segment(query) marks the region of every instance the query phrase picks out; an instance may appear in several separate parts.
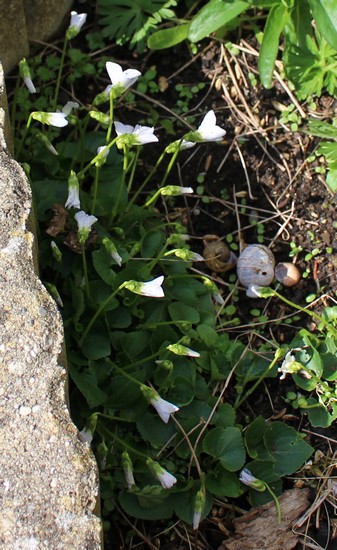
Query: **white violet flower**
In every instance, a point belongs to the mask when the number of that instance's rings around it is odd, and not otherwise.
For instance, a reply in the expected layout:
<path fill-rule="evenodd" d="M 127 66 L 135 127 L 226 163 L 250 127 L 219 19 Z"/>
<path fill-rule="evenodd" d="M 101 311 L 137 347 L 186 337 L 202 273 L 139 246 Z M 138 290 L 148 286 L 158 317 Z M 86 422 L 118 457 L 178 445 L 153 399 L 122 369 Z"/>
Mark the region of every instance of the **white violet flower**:
<path fill-rule="evenodd" d="M 164 292 L 162 286 L 164 280 L 164 276 L 160 276 L 148 282 L 140 282 L 132 280 L 124 282 L 122 285 L 132 292 L 145 296 L 151 297 L 155 297 L 159 298 L 164 297 Z"/>
<path fill-rule="evenodd" d="M 68 196 L 67 200 L 65 204 L 65 208 L 75 208 L 80 209 L 79 186 L 79 184 L 78 179 L 76 174 L 72 169 L 69 177 L 68 180 Z"/>
<path fill-rule="evenodd" d="M 110 78 L 112 84 L 109 93 L 112 91 L 114 98 L 118 97 L 124 93 L 128 88 L 134 84 L 141 74 L 138 70 L 134 69 L 126 69 L 124 72 L 122 68 L 119 64 L 112 62 L 106 62 L 106 69 Z"/>
<path fill-rule="evenodd" d="M 170 185 L 163 187 L 160 191 L 162 196 L 174 196 L 179 195 L 190 194 L 194 192 L 193 188 L 189 187 L 185 187 L 174 185 Z"/>
<path fill-rule="evenodd" d="M 246 296 L 252 298 L 258 298 L 262 297 L 261 293 L 260 292 L 261 287 L 257 286 L 259 285 L 254 285 L 252 284 L 250 285 L 249 285 L 246 291 Z"/>
<path fill-rule="evenodd" d="M 145 398 L 156 410 L 161 419 L 167 424 L 171 415 L 179 410 L 179 407 L 161 398 L 157 392 L 152 388 L 142 384 L 140 388 Z"/>
<path fill-rule="evenodd" d="M 117 121 L 114 123 L 117 136 L 122 137 L 116 143 L 125 143 L 130 146 L 135 145 L 141 145 L 153 142 L 158 142 L 158 138 L 154 134 L 154 128 L 145 126 L 138 125 L 138 124 L 134 127 L 130 125 L 125 125 Z"/>
<path fill-rule="evenodd" d="M 126 483 L 129 490 L 130 489 L 135 485 L 135 482 L 133 472 L 133 467 L 131 459 L 128 452 L 127 451 L 123 451 L 122 456 L 122 463 L 124 471 Z"/>
<path fill-rule="evenodd" d="M 296 362 L 295 356 L 291 354 L 291 350 L 287 352 L 283 361 L 281 365 L 278 369 L 278 372 L 281 373 L 280 380 L 284 380 L 285 379 L 287 374 L 292 374 L 296 373 L 302 369 L 302 365 L 300 363 Z"/>
<path fill-rule="evenodd" d="M 86 22 L 87 14 L 85 13 L 79 14 L 75 11 L 71 11 L 71 17 L 70 24 L 67 30 L 66 35 L 67 39 L 69 40 L 73 38 L 78 34 L 85 23 Z"/>
<path fill-rule="evenodd" d="M 173 475 L 163 468 L 156 462 L 151 459 L 147 459 L 146 462 L 149 467 L 154 475 L 158 480 L 161 484 L 164 489 L 168 489 L 172 487 L 177 481 L 177 479 Z"/>
<path fill-rule="evenodd" d="M 221 141 L 224 136 L 227 132 L 225 130 L 216 125 L 216 117 L 214 111 L 210 110 L 205 116 L 203 120 L 196 131 L 192 131 L 186 134 L 182 143 L 184 148 L 188 148 L 189 145 L 188 142 L 206 142 Z"/>
<path fill-rule="evenodd" d="M 73 109 L 77 109 L 79 106 L 78 102 L 68 101 L 64 107 L 62 109 L 62 114 L 63 112 L 66 116 L 70 115 Z"/>
<path fill-rule="evenodd" d="M 86 214 L 84 211 L 79 211 L 81 212 L 76 213 L 74 217 L 77 223 L 78 227 L 78 237 L 81 244 L 84 244 L 88 237 L 90 233 L 92 225 L 99 220 L 95 216 Z"/>
<path fill-rule="evenodd" d="M 36 120 L 37 120 L 43 124 L 45 124 L 57 127 L 64 127 L 68 124 L 68 120 L 66 118 L 67 115 L 65 113 L 57 112 L 44 112 L 39 111 L 31 113 L 31 117 Z"/>
<path fill-rule="evenodd" d="M 21 76 L 23 79 L 25 85 L 30 93 L 36 93 L 36 89 L 31 78 L 31 75 L 29 67 L 27 62 L 25 58 L 24 58 L 20 61 L 19 66 L 19 68 Z"/>
<path fill-rule="evenodd" d="M 261 492 L 265 491 L 266 487 L 264 482 L 263 481 L 258 479 L 254 476 L 253 475 L 248 468 L 244 468 L 241 472 L 239 476 L 239 480 L 244 484 L 253 488 L 256 490 Z"/>
<path fill-rule="evenodd" d="M 157 395 L 150 400 L 151 405 L 155 408 L 158 414 L 163 421 L 163 422 L 168 423 L 169 420 L 171 415 L 179 410 L 179 407 L 178 407 L 171 403 L 163 399 L 157 394 Z"/>
<path fill-rule="evenodd" d="M 195 358 L 200 357 L 200 353 L 180 344 L 171 344 L 165 348 L 177 355 L 181 355 L 186 356 L 193 357 Z"/>
<path fill-rule="evenodd" d="M 108 253 L 110 253 L 111 256 L 117 264 L 119 266 L 121 266 L 122 262 L 122 257 L 119 255 L 115 245 L 109 238 L 105 237 L 104 237 L 102 241 L 103 244 Z"/>

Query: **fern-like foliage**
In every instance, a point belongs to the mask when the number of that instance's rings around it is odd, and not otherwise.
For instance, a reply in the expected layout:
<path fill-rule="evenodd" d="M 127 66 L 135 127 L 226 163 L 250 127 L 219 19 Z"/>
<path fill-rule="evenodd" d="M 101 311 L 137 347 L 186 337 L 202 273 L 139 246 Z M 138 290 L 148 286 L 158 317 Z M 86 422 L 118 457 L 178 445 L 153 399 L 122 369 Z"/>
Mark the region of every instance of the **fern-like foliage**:
<path fill-rule="evenodd" d="M 129 42 L 131 48 L 136 47 L 139 52 L 144 48 L 147 38 L 157 27 L 164 20 L 169 20 L 175 17 L 175 13 L 171 8 L 177 6 L 178 0 L 98 0 L 98 13 L 100 17 L 99 23 L 103 26 L 102 35 L 115 40 L 117 44 L 122 45 Z"/>

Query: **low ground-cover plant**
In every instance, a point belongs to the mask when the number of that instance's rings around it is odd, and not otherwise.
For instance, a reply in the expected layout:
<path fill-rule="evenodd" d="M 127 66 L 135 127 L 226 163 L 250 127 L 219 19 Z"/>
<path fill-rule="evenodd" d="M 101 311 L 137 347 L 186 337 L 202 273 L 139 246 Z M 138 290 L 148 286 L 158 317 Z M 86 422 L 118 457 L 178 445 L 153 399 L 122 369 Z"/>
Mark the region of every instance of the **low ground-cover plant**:
<path fill-rule="evenodd" d="M 58 98 L 59 80 L 50 107 L 30 112 L 26 130 L 20 134 L 16 146 L 18 160 L 23 163 L 31 181 L 39 230 L 40 263 L 45 283 L 58 302 L 64 323 L 70 376 L 73 382 L 70 395 L 72 417 L 93 448 L 100 468 L 103 515 L 108 531 L 110 514 L 118 502 L 132 517 L 155 520 L 171 518 L 174 514 L 197 529 L 200 522 L 209 512 L 215 497 L 224 500 L 239 498 L 248 486 L 250 503 L 257 504 L 281 494 L 283 478 L 298 471 L 314 450 L 295 429 L 280 421 L 268 421 L 256 411 L 253 418 L 245 414 L 244 403 L 266 378 L 293 373 L 295 384 L 309 393 L 305 400 L 286 398 L 307 413 L 315 425 L 328 425 L 335 416 L 336 407 L 330 384 L 335 379 L 332 364 L 336 335 L 334 311 L 328 310 L 320 320 L 320 335 L 314 336 L 302 331 L 288 349 L 281 348 L 274 342 L 258 350 L 250 350 L 238 340 L 231 340 L 222 327 L 221 310 L 224 301 L 212 280 L 191 270 L 193 263 L 203 259 L 189 247 L 185 227 L 165 215 L 158 206 L 165 199 L 169 207 L 182 196 L 193 195 L 193 189 L 176 184 L 172 175 L 177 156 L 198 143 L 220 141 L 226 132 L 217 125 L 213 110 L 206 113 L 197 129 L 179 136 L 162 151 L 153 127 L 127 125 L 116 120 L 114 106 L 140 76 L 139 72 L 108 61 L 106 68 L 111 81 L 106 90 L 97 96 L 88 111 L 70 100 L 60 111 Z M 143 146 L 152 147 L 155 158 L 148 174 L 144 174 L 139 160 Z M 74 13 L 66 41 L 73 40 L 86 19 Z M 31 93 L 36 92 L 27 63 L 21 65 L 22 76 Z M 321 388 L 314 403 L 311 394 Z M 330 418 L 321 423 L 316 414 Z M 41 131 L 41 124 L 47 125 L 47 131 Z M 60 60 L 59 79 L 63 74 Z"/>
<path fill-rule="evenodd" d="M 258 63 L 261 83 L 267 88 L 271 88 L 276 59 L 280 52 L 280 47 L 282 36 L 282 58 L 287 76 L 292 82 L 299 97 L 303 99 L 313 95 L 320 96 L 323 90 L 327 90 L 331 95 L 336 95 L 336 84 L 335 69 L 337 61 L 337 23 L 336 8 L 333 2 L 326 0 L 209 0 L 194 16 L 166 29 L 156 31 L 148 39 L 149 47 L 155 49 L 167 48 L 186 40 L 194 44 L 214 32 L 218 38 L 223 38 L 229 31 L 243 23 L 250 25 L 261 44 Z"/>

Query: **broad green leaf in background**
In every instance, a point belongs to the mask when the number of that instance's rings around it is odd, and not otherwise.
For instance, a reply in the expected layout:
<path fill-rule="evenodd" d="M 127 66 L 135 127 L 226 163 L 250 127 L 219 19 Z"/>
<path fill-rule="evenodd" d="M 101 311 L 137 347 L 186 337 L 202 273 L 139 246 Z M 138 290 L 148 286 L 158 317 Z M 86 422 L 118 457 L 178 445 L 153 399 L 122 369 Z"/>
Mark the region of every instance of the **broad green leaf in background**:
<path fill-rule="evenodd" d="M 266 447 L 275 461 L 274 471 L 281 477 L 285 475 L 289 475 L 293 473 L 303 465 L 306 460 L 310 457 L 314 450 L 310 445 L 306 443 L 297 431 L 293 428 L 281 422 L 276 421 L 270 424 L 264 435 L 264 439 Z"/>
<path fill-rule="evenodd" d="M 193 516 L 195 509 L 195 499 L 197 491 L 200 487 L 200 483 L 196 482 L 192 487 L 188 486 L 188 490 L 186 490 L 174 493 L 171 498 L 171 502 L 173 502 L 175 512 L 177 516 L 187 523 L 192 524 L 193 520 Z M 209 513 L 212 507 L 213 502 L 213 498 L 210 494 L 206 492 L 206 499 L 203 512 L 202 517 L 206 517 Z"/>
<path fill-rule="evenodd" d="M 109 333 L 105 324 L 101 321 L 97 321 L 92 328 L 84 340 L 81 347 L 83 354 L 89 359 L 97 359 L 109 356 L 111 348 Z"/>
<path fill-rule="evenodd" d="M 190 23 L 186 23 L 181 25 L 157 31 L 152 34 L 148 39 L 147 44 L 150 49 L 156 50 L 168 48 L 172 47 L 186 39 L 187 39 Z"/>
<path fill-rule="evenodd" d="M 101 17 L 99 22 L 103 25 L 102 34 L 116 40 L 116 43 L 120 45 L 130 42 L 130 46 L 136 47 L 138 51 L 142 51 L 149 35 L 163 20 L 170 20 L 176 15 L 171 8 L 177 5 L 177 0 L 98 0 L 98 12 Z"/>
<path fill-rule="evenodd" d="M 69 368 L 69 372 L 72 379 L 75 384 L 79 390 L 84 396 L 88 404 L 92 409 L 104 403 L 107 396 L 105 392 L 98 387 L 97 379 L 93 371 L 88 369 L 89 368 L 80 371 L 74 366 L 70 364 Z"/>
<path fill-rule="evenodd" d="M 337 139 L 337 128 L 331 124 L 324 121 L 316 120 L 313 119 L 308 121 L 308 128 L 301 130 L 307 133 L 316 136 L 328 139 Z M 336 149 L 334 153 L 336 159 L 337 147 L 337 143 L 336 145 Z"/>
<path fill-rule="evenodd" d="M 308 398 L 307 403 L 311 408 L 304 408 L 300 410 L 307 413 L 310 422 L 313 427 L 320 427 L 324 428 L 328 427 L 336 420 L 337 416 L 337 403 L 332 403 L 329 408 L 329 411 L 325 406 L 321 405 L 313 398 Z"/>
<path fill-rule="evenodd" d="M 326 40 L 330 45 L 333 49 L 337 51 L 337 7 L 336 0 L 308 0 L 314 18 L 320 31 Z"/>
<path fill-rule="evenodd" d="M 266 448 L 264 440 L 264 435 L 266 431 L 268 426 L 266 420 L 261 416 L 259 416 L 250 424 L 245 432 L 245 442 L 248 454 L 252 459 L 256 459 L 266 461 L 273 460 L 270 454 Z"/>
<path fill-rule="evenodd" d="M 147 486 L 137 492 L 137 494 L 124 491 L 121 492 L 119 496 L 119 500 L 122 507 L 126 513 L 135 518 L 147 520 L 160 520 L 170 518 L 173 513 L 173 506 L 171 496 L 162 489 L 156 486 L 153 487 Z"/>
<path fill-rule="evenodd" d="M 289 19 L 290 13 L 286 7 L 282 4 L 271 7 L 265 26 L 262 43 L 261 45 L 258 62 L 260 78 L 261 82 L 265 88 L 270 88 L 272 84 L 272 78 L 279 47 L 279 42 L 280 36 L 285 26 Z"/>
<path fill-rule="evenodd" d="M 233 473 L 225 470 L 219 463 L 214 470 L 209 472 L 206 476 L 205 483 L 207 488 L 211 493 L 220 498 L 227 497 L 236 497 L 240 495 L 241 488 L 239 480 L 237 476 Z"/>
<path fill-rule="evenodd" d="M 171 422 L 164 424 L 163 422 L 155 412 L 152 414 L 148 411 L 142 415 L 136 424 L 138 429 L 144 440 L 150 442 L 154 448 L 160 448 L 164 446 L 172 437 L 175 434 L 176 430 L 175 424 Z"/>
<path fill-rule="evenodd" d="M 203 441 L 203 450 L 214 458 L 220 460 L 222 466 L 229 471 L 237 471 L 243 467 L 245 460 L 245 451 L 241 432 L 238 428 L 232 427 L 225 428 L 217 427 L 208 432 Z"/>
<path fill-rule="evenodd" d="M 226 24 L 248 8 L 249 4 L 246 2 L 239 0 L 234 1 L 236 2 L 230 2 L 222 0 L 212 0 L 202 8 L 192 20 L 189 27 L 188 38 L 191 42 L 197 42 Z"/>

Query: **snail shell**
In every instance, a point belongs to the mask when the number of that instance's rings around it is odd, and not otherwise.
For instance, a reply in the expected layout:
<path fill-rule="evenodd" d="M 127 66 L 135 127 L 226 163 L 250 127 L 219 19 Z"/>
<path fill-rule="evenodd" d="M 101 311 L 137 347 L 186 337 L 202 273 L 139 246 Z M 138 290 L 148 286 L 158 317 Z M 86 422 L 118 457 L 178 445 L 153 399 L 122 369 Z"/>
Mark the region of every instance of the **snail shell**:
<path fill-rule="evenodd" d="M 298 283 L 301 277 L 301 274 L 299 270 L 293 263 L 287 262 L 279 262 L 275 268 L 275 276 L 277 280 L 285 286 L 291 287 Z"/>
<path fill-rule="evenodd" d="M 255 244 L 246 247 L 240 255 L 237 262 L 237 273 L 239 281 L 243 286 L 248 287 L 251 285 L 264 286 L 268 286 L 273 281 L 274 275 L 275 260 L 272 252 L 265 245 Z"/>
<path fill-rule="evenodd" d="M 234 268 L 237 262 L 237 257 L 221 239 L 215 235 L 205 235 L 203 240 L 204 244 L 203 257 L 206 264 L 212 271 L 222 273 L 226 272 Z"/>

